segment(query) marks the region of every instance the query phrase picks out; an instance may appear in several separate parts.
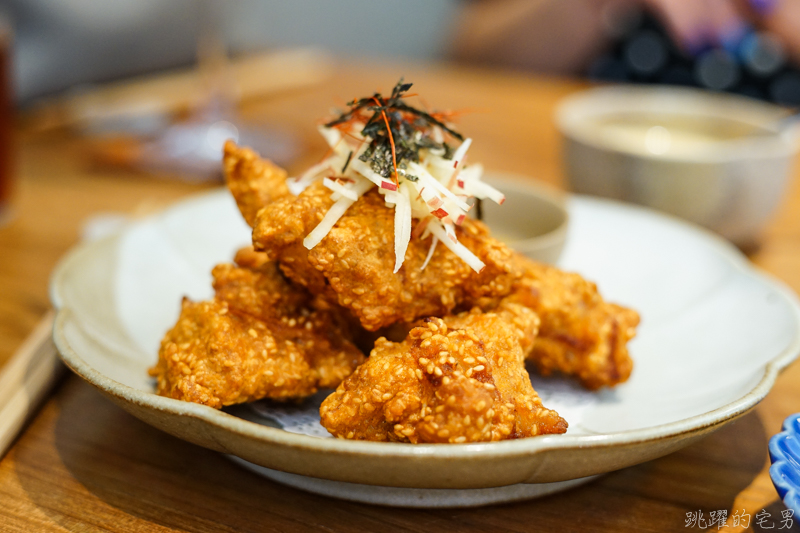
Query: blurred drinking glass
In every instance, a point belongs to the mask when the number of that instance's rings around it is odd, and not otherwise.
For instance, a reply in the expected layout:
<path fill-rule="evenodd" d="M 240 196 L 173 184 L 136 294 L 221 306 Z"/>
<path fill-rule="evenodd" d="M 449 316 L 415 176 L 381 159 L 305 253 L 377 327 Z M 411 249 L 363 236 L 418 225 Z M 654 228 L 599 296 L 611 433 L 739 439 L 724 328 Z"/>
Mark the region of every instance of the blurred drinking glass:
<path fill-rule="evenodd" d="M 194 110 L 189 118 L 171 125 L 164 130 L 153 140 L 145 144 L 140 153 L 140 166 L 150 170 L 174 172 L 189 180 L 218 180 L 221 176 L 222 147 L 228 139 L 250 147 L 279 164 L 288 164 L 296 155 L 298 151 L 296 140 L 288 133 L 268 124 L 250 125 L 244 122 L 237 112 L 238 97 L 232 83 L 232 78 L 221 24 L 225 15 L 226 3 L 215 0 L 197 0 L 200 17 L 200 25 L 197 42 L 198 69 L 205 87 L 206 98 L 199 108 Z"/>
<path fill-rule="evenodd" d="M 13 152 L 12 139 L 13 115 L 11 69 L 11 62 L 13 39 L 13 34 L 10 23 L 4 14 L 0 13 L 0 225 L 5 224 L 10 218 L 10 207 L 11 185 L 13 174 L 13 163 L 12 156 Z"/>

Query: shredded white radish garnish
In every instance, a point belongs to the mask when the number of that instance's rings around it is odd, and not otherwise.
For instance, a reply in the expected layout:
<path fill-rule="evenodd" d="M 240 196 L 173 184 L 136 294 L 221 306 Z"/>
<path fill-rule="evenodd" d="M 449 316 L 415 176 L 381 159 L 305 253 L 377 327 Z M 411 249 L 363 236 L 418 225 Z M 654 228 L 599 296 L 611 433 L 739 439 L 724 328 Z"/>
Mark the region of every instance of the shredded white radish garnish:
<path fill-rule="evenodd" d="M 351 200 L 355 201 L 359 198 L 354 190 L 350 189 L 338 182 L 326 177 L 323 180 L 323 184 L 328 188 L 342 197 L 347 198 Z"/>
<path fill-rule="evenodd" d="M 382 182 L 386 181 L 385 179 L 370 168 L 370 166 L 354 156 L 350 163 L 349 167 L 358 172 L 362 176 L 370 180 L 376 185 L 380 187 Z"/>
<path fill-rule="evenodd" d="M 456 203 L 462 210 L 469 210 L 469 205 L 459 199 L 454 193 L 447 189 L 445 185 L 432 176 L 426 169 L 417 163 L 412 162 L 408 165 L 411 172 L 419 177 L 423 186 L 431 186 L 445 197 L 450 199 Z"/>
<path fill-rule="evenodd" d="M 355 201 L 348 198 L 342 197 L 334 203 L 320 222 L 306 237 L 303 242 L 304 246 L 308 249 L 314 248 L 328 234 L 335 224 L 344 214 L 347 210 Z"/>
<path fill-rule="evenodd" d="M 310 168 L 298 178 L 291 178 L 287 180 L 287 186 L 293 194 L 298 195 L 307 187 L 312 183 L 325 171 L 333 168 L 333 162 L 332 158 L 328 158 Z"/>
<path fill-rule="evenodd" d="M 458 242 L 458 241 L 453 224 L 449 223 L 445 223 L 441 226 L 443 227 L 448 238 L 453 242 Z"/>
<path fill-rule="evenodd" d="M 330 231 L 339 219 L 355 201 L 345 197 L 341 197 L 334 203 L 320 222 L 309 234 L 303 241 L 304 246 L 308 249 L 314 248 Z M 358 198 L 362 195 L 374 185 L 365 179 L 360 179 L 353 184 L 352 189 Z"/>
<path fill-rule="evenodd" d="M 433 255 L 437 244 L 438 244 L 438 238 L 433 235 L 431 245 L 424 261 L 419 270 L 424 270 L 427 266 Z"/>
<path fill-rule="evenodd" d="M 411 219 L 412 219 L 410 202 L 407 191 L 403 190 L 408 186 L 404 183 L 400 185 L 398 192 L 385 192 L 386 202 L 394 204 L 395 210 L 395 251 L 396 259 L 394 273 L 398 271 L 403 264 L 407 248 L 410 241 L 411 229 Z"/>
<path fill-rule="evenodd" d="M 452 159 L 455 163 L 455 165 L 460 166 L 465 156 L 467 151 L 471 145 L 472 141 L 472 138 L 466 138 L 462 143 L 456 150 L 453 155 Z"/>
<path fill-rule="evenodd" d="M 432 243 L 421 269 L 428 265 L 440 241 L 478 273 L 484 268 L 483 262 L 458 241 L 456 227 L 463 223 L 471 206 L 468 198 L 490 199 L 500 204 L 505 200 L 505 195 L 480 180 L 484 169 L 478 164 L 466 163 L 466 154 L 473 140 L 467 138 L 445 159 L 446 149 L 441 147 L 419 149 L 419 162 L 411 161 L 398 162 L 397 173 L 386 177 L 375 171 L 370 164 L 360 159 L 369 145 L 370 139 L 352 131 L 344 136 L 337 128 L 320 126 L 319 130 L 332 150 L 332 155 L 312 167 L 299 178 L 289 180 L 290 190 L 297 195 L 312 183 L 320 179 L 330 191 L 334 203 L 320 222 L 302 242 L 310 250 L 325 237 L 352 204 L 374 186 L 384 196 L 387 207 L 393 207 L 395 211 L 394 227 L 395 273 L 402 267 L 411 237 L 412 219 L 425 220 L 424 231 L 418 229 L 415 237 L 424 239 L 432 235 Z M 430 132 L 431 138 L 441 144 L 444 138 L 443 130 L 435 125 Z"/>
<path fill-rule="evenodd" d="M 437 224 L 429 224 L 431 233 L 436 237 L 449 249 L 456 255 L 468 264 L 475 271 L 479 273 L 485 268 L 485 264 L 483 262 L 461 243 L 457 241 L 453 241 L 447 236 L 443 227 Z"/>

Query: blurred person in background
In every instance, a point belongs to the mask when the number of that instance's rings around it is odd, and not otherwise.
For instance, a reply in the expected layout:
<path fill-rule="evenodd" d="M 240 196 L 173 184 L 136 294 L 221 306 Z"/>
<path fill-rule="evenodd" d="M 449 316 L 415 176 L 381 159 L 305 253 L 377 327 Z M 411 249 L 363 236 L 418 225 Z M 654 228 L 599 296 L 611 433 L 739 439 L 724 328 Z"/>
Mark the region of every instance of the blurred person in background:
<path fill-rule="evenodd" d="M 465 3 L 454 40 L 454 54 L 458 59 L 490 65 L 560 74 L 584 74 L 602 80 L 689 85 L 740 93 L 789 105 L 800 105 L 800 0 L 484 0 Z"/>

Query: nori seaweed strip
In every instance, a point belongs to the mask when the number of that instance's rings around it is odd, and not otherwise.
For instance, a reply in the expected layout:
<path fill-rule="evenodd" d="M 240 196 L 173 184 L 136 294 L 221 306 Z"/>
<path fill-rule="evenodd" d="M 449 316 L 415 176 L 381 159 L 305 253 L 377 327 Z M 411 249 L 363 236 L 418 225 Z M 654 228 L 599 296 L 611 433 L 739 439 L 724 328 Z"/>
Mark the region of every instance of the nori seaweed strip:
<path fill-rule="evenodd" d="M 428 113 L 408 105 L 401 101 L 406 92 L 412 87 L 412 83 L 404 83 L 402 77 L 392 90 L 390 97 L 386 98 L 377 93 L 371 97 L 355 99 L 347 104 L 351 108 L 335 119 L 327 123 L 324 127 L 332 127 L 343 124 L 360 115 L 366 121 L 360 132 L 362 136 L 371 140 L 365 151 L 359 156 L 360 160 L 369 164 L 373 171 L 385 178 L 389 178 L 393 174 L 395 165 L 399 168 L 406 168 L 406 161 L 420 162 L 419 149 L 442 149 L 446 158 L 452 157 L 453 150 L 446 142 L 438 143 L 430 137 L 430 127 L 438 126 L 455 138 L 463 142 L 463 136 Z M 346 172 L 352 153 L 351 153 L 341 172 Z"/>
<path fill-rule="evenodd" d="M 347 159 L 341 171 L 341 174 L 344 174 L 352 158 L 354 152 L 351 150 L 348 155 Z"/>
<path fill-rule="evenodd" d="M 458 140 L 463 141 L 463 136 L 450 128 L 440 121 L 428 114 L 427 112 L 414 108 L 403 103 L 397 103 L 394 108 L 416 114 L 431 123 L 442 128 Z"/>

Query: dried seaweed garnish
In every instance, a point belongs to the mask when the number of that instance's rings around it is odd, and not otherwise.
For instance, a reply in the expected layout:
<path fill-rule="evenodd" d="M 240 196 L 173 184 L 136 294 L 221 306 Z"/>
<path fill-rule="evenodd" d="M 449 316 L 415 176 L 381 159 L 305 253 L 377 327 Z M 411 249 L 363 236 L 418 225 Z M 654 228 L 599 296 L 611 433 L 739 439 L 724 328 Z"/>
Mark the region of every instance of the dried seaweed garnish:
<path fill-rule="evenodd" d="M 368 163 L 373 171 L 385 178 L 398 179 L 398 169 L 405 169 L 408 162 L 420 162 L 420 149 L 442 150 L 445 158 L 451 158 L 454 150 L 446 141 L 438 142 L 432 137 L 434 127 L 438 127 L 449 136 L 459 141 L 463 141 L 463 136 L 448 126 L 433 114 L 407 104 L 403 101 L 412 85 L 401 79 L 393 89 L 390 97 L 384 97 L 379 93 L 352 101 L 346 104 L 351 108 L 335 119 L 325 124 L 325 127 L 341 127 L 356 121 L 365 123 L 360 132 L 363 137 L 370 139 L 369 145 L 359 157 L 361 161 Z M 415 176 L 403 175 L 411 181 L 416 181 Z"/>
<path fill-rule="evenodd" d="M 351 150 L 348 155 L 347 159 L 341 171 L 341 174 L 344 174 L 346 171 L 352 158 L 354 152 Z"/>

